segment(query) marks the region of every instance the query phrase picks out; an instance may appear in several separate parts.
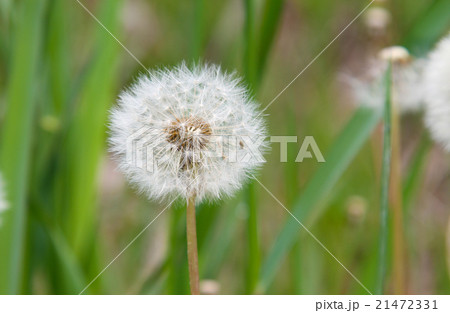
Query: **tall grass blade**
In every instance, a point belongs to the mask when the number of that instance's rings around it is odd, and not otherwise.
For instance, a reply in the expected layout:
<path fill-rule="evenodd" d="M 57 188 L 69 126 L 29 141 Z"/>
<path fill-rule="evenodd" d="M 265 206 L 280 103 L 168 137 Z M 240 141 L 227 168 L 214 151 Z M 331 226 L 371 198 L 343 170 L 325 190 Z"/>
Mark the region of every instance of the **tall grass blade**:
<path fill-rule="evenodd" d="M 424 134 L 421 139 L 418 147 L 412 159 L 411 164 L 408 170 L 408 174 L 405 179 L 403 185 L 403 196 L 405 204 L 404 209 L 405 213 L 407 213 L 411 206 L 415 198 L 418 193 L 417 191 L 419 187 L 422 180 L 423 172 L 424 167 L 431 147 L 432 147 L 432 142 L 428 136 L 429 135 Z"/>
<path fill-rule="evenodd" d="M 248 210 L 247 223 L 248 248 L 247 253 L 248 259 L 246 271 L 247 277 L 246 291 L 248 294 L 252 294 L 256 287 L 258 278 L 258 274 L 260 269 L 261 259 L 259 243 L 258 224 L 258 216 L 257 197 L 255 187 L 255 185 L 252 181 L 247 187 L 245 195 L 246 202 Z"/>
<path fill-rule="evenodd" d="M 69 27 L 68 19 L 70 16 L 68 13 L 67 3 L 62 1 L 52 1 L 49 17 L 47 52 L 49 66 L 51 102 L 52 113 L 60 118 L 68 97 L 68 92 L 70 68 L 71 62 L 70 62 L 72 54 L 70 52 L 69 39 L 66 32 L 68 25 Z"/>
<path fill-rule="evenodd" d="M 244 195 L 247 207 L 247 236 L 248 244 L 246 256 L 247 256 L 246 273 L 246 292 L 249 294 L 253 293 L 257 283 L 259 269 L 260 267 L 260 252 L 258 238 L 258 225 L 257 202 L 254 183 L 250 182 L 245 191 L 245 195 Z M 255 23 L 254 19 L 255 9 L 255 4 L 253 0 L 245 0 L 245 13 L 244 42 L 244 70 L 247 82 L 256 94 L 257 90 L 256 80 L 255 45 Z"/>
<path fill-rule="evenodd" d="M 58 259 L 61 265 L 62 271 L 60 271 L 58 279 L 61 280 L 64 285 L 64 294 L 77 294 L 85 287 L 87 283 L 82 270 L 76 258 L 63 233 L 59 229 L 47 227 L 46 229 L 51 240 L 51 242 L 58 257 Z"/>
<path fill-rule="evenodd" d="M 118 63 L 118 52 L 120 47 L 113 37 L 92 19 L 93 26 L 97 29 L 95 58 L 84 81 L 79 99 L 79 105 L 75 114 L 72 127 L 69 132 L 67 147 L 67 164 L 68 168 L 67 199 L 70 242 L 74 248 L 77 255 L 82 255 L 82 251 L 86 248 L 94 231 L 97 210 L 96 199 L 97 175 L 99 162 L 104 148 L 107 112 L 114 98 L 115 75 Z M 111 2 L 103 2 L 99 15 L 99 19 L 111 33 L 116 34 L 119 27 L 118 13 L 122 1 L 113 1 Z"/>
<path fill-rule="evenodd" d="M 237 195 L 236 200 L 232 200 L 231 203 L 223 207 L 217 217 L 215 222 L 205 238 L 200 259 L 200 264 L 203 264 L 202 276 L 208 279 L 216 278 L 231 246 L 235 237 L 236 231 L 238 227 L 236 220 L 237 212 L 242 204 L 241 200 L 243 195 Z"/>
<path fill-rule="evenodd" d="M 12 62 L 7 93 L 7 110 L 1 136 L 0 167 L 4 174 L 8 189 L 10 208 L 4 215 L 3 224 L 0 230 L 0 293 L 16 294 L 20 293 L 24 252 L 25 225 L 27 218 L 27 200 L 28 180 L 31 156 L 32 132 L 33 119 L 37 100 L 35 96 L 38 82 L 37 74 L 42 37 L 42 26 L 46 1 L 25 0 L 18 3 L 18 18 L 14 35 L 14 43 L 12 49 Z"/>
<path fill-rule="evenodd" d="M 255 34 L 255 5 L 254 0 L 244 0 L 245 10 L 244 38 L 244 57 L 243 61 L 244 67 L 244 73 L 248 84 L 254 88 L 256 88 L 256 49 L 255 45 L 256 41 Z"/>
<path fill-rule="evenodd" d="M 205 17 L 205 0 L 195 0 L 194 5 L 194 9 L 193 32 L 193 39 L 190 47 L 191 49 L 191 57 L 196 63 L 203 53 L 204 44 L 205 38 L 205 22 L 206 24 Z"/>
<path fill-rule="evenodd" d="M 276 31 L 281 12 L 283 1 L 273 0 L 267 0 L 265 3 L 263 18 L 257 33 L 255 19 L 255 0 L 244 0 L 245 8 L 244 47 L 244 69 L 246 80 L 255 94 L 258 92 L 259 87 L 264 70 L 268 54 L 271 48 Z M 246 289 L 247 293 L 253 293 L 257 284 L 261 260 L 258 236 L 257 205 L 257 197 L 254 183 L 250 183 L 246 190 L 245 197 L 248 209 L 247 231 L 248 235 L 248 251 L 247 274 L 247 285 Z"/>
<path fill-rule="evenodd" d="M 377 283 L 375 290 L 375 294 L 383 294 L 384 289 L 386 272 L 388 260 L 387 257 L 388 235 L 389 190 L 391 170 L 391 157 L 392 153 L 391 138 L 391 88 L 392 84 L 391 79 L 391 67 L 390 65 L 386 75 L 386 93 L 384 110 L 383 153 L 381 183 L 380 215 L 380 223 L 379 246 L 378 256 Z"/>
<path fill-rule="evenodd" d="M 298 175 L 298 165 L 295 161 L 298 152 L 294 149 L 288 149 L 288 159 L 285 165 L 285 183 L 287 203 L 290 208 L 294 205 L 297 194 L 300 189 Z M 290 265 L 292 274 L 291 276 L 292 284 L 292 288 L 295 294 L 302 294 L 302 282 L 304 279 L 302 274 L 303 264 L 305 264 L 302 256 L 303 248 L 299 242 L 300 234 L 297 237 L 297 241 L 294 246 L 290 255 L 291 259 Z M 295 111 L 291 105 L 286 115 L 288 136 L 297 136 L 297 124 L 295 115 Z"/>
<path fill-rule="evenodd" d="M 427 10 L 414 22 L 410 32 L 405 38 L 404 42 L 404 46 L 411 50 L 415 55 L 422 55 L 429 51 L 433 46 L 435 42 L 441 38 L 450 27 L 450 1 L 446 0 L 436 0 L 431 4 L 429 9 Z"/>
<path fill-rule="evenodd" d="M 267 0 L 263 10 L 262 23 L 258 33 L 259 34 L 258 38 L 257 53 L 256 76 L 255 81 L 257 86 L 260 84 L 263 76 L 265 67 L 278 27 L 281 16 L 284 3 L 284 0 Z"/>
<path fill-rule="evenodd" d="M 170 218 L 169 245 L 172 249 L 169 249 L 167 258 L 168 264 L 167 290 L 168 294 L 178 294 L 176 295 L 184 294 L 182 295 L 189 294 L 189 281 L 187 267 L 186 230 L 186 222 L 185 220 L 186 206 L 179 203 L 172 204 L 171 214 Z"/>

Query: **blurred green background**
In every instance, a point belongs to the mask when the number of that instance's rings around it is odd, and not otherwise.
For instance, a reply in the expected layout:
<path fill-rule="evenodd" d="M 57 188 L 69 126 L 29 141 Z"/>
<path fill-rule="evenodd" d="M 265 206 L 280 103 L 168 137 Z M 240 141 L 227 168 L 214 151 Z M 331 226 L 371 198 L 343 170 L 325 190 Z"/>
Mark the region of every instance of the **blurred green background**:
<path fill-rule="evenodd" d="M 108 156 L 106 143 L 108 112 L 120 91 L 146 70 L 111 36 L 116 36 L 146 68 L 175 65 L 183 60 L 213 62 L 243 76 L 263 108 L 369 4 L 369 0 L 191 0 L 187 1 L 129 0 L 79 0 L 104 26 L 106 30 L 75 0 L 0 0 L 0 169 L 5 179 L 10 207 L 2 216 L 0 231 L 0 294 L 79 294 L 165 206 L 135 194 Z M 391 22 L 374 31 L 366 13 L 356 20 L 266 111 L 270 135 L 309 136 L 313 136 L 328 162 L 321 164 L 309 158 L 302 163 L 293 162 L 301 144 L 289 144 L 287 164 L 279 162 L 279 145 L 274 145 L 259 178 L 370 291 L 375 287 L 379 228 L 379 204 L 382 131 L 379 112 L 358 108 L 340 79 L 341 73 L 364 71 L 364 61 L 386 45 L 403 44 L 416 56 L 423 56 L 450 28 L 450 0 L 386 0 L 374 2 L 371 7 L 385 8 L 391 17 Z M 365 290 L 259 185 L 252 183 L 233 198 L 199 205 L 197 217 L 200 265 L 203 293 L 240 294 L 366 294 Z M 450 290 L 448 267 L 450 243 L 447 239 L 450 196 L 449 158 L 429 141 L 420 114 L 402 116 L 402 154 L 404 215 L 407 285 L 406 293 L 448 294 Z M 187 294 L 189 290 L 185 237 L 184 205 L 180 203 L 164 213 L 85 290 L 84 294 Z M 385 293 L 393 293 L 392 250 L 389 246 Z"/>

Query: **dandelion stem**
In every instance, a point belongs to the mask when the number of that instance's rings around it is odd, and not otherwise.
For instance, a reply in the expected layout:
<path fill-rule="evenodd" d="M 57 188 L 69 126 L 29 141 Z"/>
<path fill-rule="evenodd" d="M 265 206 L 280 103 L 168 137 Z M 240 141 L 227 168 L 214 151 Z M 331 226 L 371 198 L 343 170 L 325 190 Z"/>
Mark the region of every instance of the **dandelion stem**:
<path fill-rule="evenodd" d="M 195 195 L 194 195 L 187 199 L 186 219 L 187 239 L 187 249 L 189 269 L 189 274 L 191 294 L 194 295 L 200 295 L 199 286 L 199 281 L 198 258 L 197 244 L 196 223 L 195 200 Z"/>

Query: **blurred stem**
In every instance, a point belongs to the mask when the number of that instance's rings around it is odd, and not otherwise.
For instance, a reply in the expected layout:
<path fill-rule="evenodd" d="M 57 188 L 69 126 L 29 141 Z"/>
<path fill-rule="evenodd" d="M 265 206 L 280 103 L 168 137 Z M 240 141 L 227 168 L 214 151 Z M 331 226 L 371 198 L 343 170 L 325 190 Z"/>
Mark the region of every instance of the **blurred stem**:
<path fill-rule="evenodd" d="M 393 97 L 391 111 L 391 145 L 392 156 L 391 165 L 390 188 L 391 196 L 390 201 L 393 211 L 393 264 L 394 294 L 405 294 L 406 272 L 405 247 L 404 236 L 403 213 L 402 177 L 401 162 L 401 136 L 400 132 L 401 124 L 398 105 L 395 98 Z"/>
<path fill-rule="evenodd" d="M 200 295 L 199 284 L 199 280 L 198 257 L 197 244 L 196 223 L 195 200 L 195 194 L 187 200 L 186 220 L 187 242 L 187 250 L 189 269 L 189 274 L 191 293 L 193 295 Z"/>
<path fill-rule="evenodd" d="M 384 115 L 383 158 L 382 164 L 381 187 L 380 216 L 380 229 L 379 244 L 378 267 L 377 273 L 378 275 L 377 284 L 375 290 L 375 294 L 383 294 L 384 289 L 387 261 L 386 253 L 388 237 L 388 216 L 389 194 L 390 177 L 391 167 L 391 148 L 392 150 L 391 141 L 391 87 L 392 73 L 391 66 L 390 64 L 386 74 L 386 94 L 384 111 Z"/>

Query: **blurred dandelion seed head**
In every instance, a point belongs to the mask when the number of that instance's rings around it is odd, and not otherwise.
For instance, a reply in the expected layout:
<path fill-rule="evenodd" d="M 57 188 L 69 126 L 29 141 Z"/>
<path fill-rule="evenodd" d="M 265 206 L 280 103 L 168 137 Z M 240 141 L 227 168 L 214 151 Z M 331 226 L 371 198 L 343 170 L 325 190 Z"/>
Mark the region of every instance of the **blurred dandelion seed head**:
<path fill-rule="evenodd" d="M 374 7 L 368 9 L 364 16 L 364 21 L 367 28 L 371 34 L 376 35 L 380 35 L 385 34 L 390 23 L 392 19 L 391 13 L 387 9 L 380 7 Z"/>
<path fill-rule="evenodd" d="M 391 61 L 394 65 L 399 64 L 409 64 L 412 60 L 408 50 L 405 48 L 401 46 L 391 46 L 393 47 L 389 47 L 382 49 L 379 53 L 379 58 L 384 61 Z"/>
<path fill-rule="evenodd" d="M 429 55 L 424 75 L 425 111 L 425 122 L 430 132 L 433 139 L 443 145 L 446 150 L 450 152 L 450 34 L 438 44 L 436 49 Z"/>
<path fill-rule="evenodd" d="M 215 199 L 232 193 L 241 187 L 244 182 L 264 161 L 254 155 L 259 152 L 263 153 L 267 148 L 266 141 L 260 139 L 266 137 L 266 128 L 254 102 L 246 89 L 235 75 L 223 73 L 218 65 L 195 66 L 190 70 L 184 63 L 175 68 L 155 71 L 148 75 L 141 76 L 133 86 L 121 94 L 117 106 L 111 113 L 111 130 L 110 143 L 112 152 L 116 155 L 120 168 L 137 188 L 152 198 L 160 199 L 172 195 L 180 195 L 186 198 L 194 194 L 199 201 L 205 198 Z"/>
<path fill-rule="evenodd" d="M 421 59 L 413 59 L 410 55 L 407 49 L 399 46 L 395 46 L 383 49 L 379 52 L 378 57 L 369 61 L 369 65 L 367 66 L 366 77 L 347 78 L 352 90 L 353 96 L 358 103 L 365 106 L 382 109 L 384 105 L 386 91 L 385 76 L 389 63 L 392 63 L 392 85 L 393 100 L 399 108 L 401 113 L 416 112 L 422 110 L 424 99 L 424 90 L 422 87 L 422 77 L 425 65 L 425 61 Z"/>

